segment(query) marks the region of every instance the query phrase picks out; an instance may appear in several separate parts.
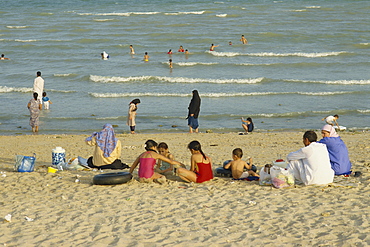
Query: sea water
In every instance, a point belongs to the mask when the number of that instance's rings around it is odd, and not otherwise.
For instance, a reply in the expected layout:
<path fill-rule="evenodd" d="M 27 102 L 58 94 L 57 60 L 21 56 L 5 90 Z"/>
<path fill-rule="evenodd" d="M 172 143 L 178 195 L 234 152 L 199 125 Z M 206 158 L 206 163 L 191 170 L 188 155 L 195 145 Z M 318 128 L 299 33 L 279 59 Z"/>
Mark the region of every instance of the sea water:
<path fill-rule="evenodd" d="M 116 1 L 32 1 L 6 0 L 1 2 L 0 19 L 0 52 L 12 60 L 0 61 L 0 134 L 31 133 L 27 104 L 32 97 L 32 86 L 37 71 L 41 71 L 45 82 L 45 90 L 53 104 L 40 114 L 40 132 L 48 134 L 89 133 L 100 130 L 105 123 L 114 124 L 117 133 L 130 132 L 126 125 L 128 105 L 133 98 L 140 98 L 136 119 L 138 133 L 159 132 L 184 132 L 188 130 L 186 118 L 192 90 L 198 89 L 202 100 L 199 122 L 201 131 L 212 130 L 216 132 L 242 131 L 240 117 L 251 117 L 259 131 L 303 129 L 319 129 L 324 123 L 321 119 L 327 115 L 338 114 L 340 124 L 352 129 L 368 129 L 370 125 L 370 71 L 370 40 L 369 23 L 370 1 L 266 1 L 191 1 L 156 0 Z M 100 55 L 105 50 L 110 56 L 109 60 L 102 60 Z M 176 52 L 181 44 L 190 54 Z M 240 42 L 241 34 L 249 40 L 246 46 Z M 150 57 L 149 62 L 143 62 L 143 56 L 146 51 Z M 136 55 L 130 55 L 129 45 L 133 45 Z M 212 52 L 208 50 L 212 43 L 219 46 Z M 173 59 L 173 69 L 169 69 L 168 60 Z M 173 52 L 172 56 L 167 54 L 170 48 Z"/>

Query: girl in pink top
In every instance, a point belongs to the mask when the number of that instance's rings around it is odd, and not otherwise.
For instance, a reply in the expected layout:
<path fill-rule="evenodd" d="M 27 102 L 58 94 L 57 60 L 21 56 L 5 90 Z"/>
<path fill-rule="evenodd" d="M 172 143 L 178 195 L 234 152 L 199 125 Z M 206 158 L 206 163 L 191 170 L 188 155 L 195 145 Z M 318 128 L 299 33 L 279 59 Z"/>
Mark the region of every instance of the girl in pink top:
<path fill-rule="evenodd" d="M 147 151 L 143 153 L 135 160 L 130 169 L 130 173 L 133 172 L 137 165 L 139 165 L 139 169 L 138 173 L 140 182 L 148 182 L 152 180 L 162 184 L 166 181 L 166 177 L 154 171 L 157 159 L 164 161 L 173 165 L 182 165 L 178 161 L 171 160 L 162 155 L 157 153 L 157 148 L 158 144 L 152 140 L 148 140 L 145 144 L 145 148 Z"/>

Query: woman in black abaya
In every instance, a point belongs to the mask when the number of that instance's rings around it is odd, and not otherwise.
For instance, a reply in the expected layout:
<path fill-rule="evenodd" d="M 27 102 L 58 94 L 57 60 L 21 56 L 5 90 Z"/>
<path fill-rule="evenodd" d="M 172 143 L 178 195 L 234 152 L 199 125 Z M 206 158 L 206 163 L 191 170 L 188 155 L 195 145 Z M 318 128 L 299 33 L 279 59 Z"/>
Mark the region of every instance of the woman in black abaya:
<path fill-rule="evenodd" d="M 198 126 L 199 128 L 198 118 L 200 110 L 201 100 L 199 96 L 199 94 L 197 90 L 193 90 L 192 92 L 193 96 L 189 105 L 188 110 L 188 115 L 187 119 L 188 119 L 189 132 L 192 133 L 193 133 L 193 129 L 197 134 L 198 132 Z"/>

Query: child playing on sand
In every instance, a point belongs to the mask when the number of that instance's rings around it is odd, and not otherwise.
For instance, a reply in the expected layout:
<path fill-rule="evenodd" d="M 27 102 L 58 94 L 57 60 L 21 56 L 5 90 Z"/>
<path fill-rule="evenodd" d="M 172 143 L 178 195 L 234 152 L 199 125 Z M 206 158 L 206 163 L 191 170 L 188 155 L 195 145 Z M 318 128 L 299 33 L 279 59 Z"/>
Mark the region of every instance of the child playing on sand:
<path fill-rule="evenodd" d="M 210 157 L 206 156 L 203 152 L 201 148 L 201 144 L 197 141 L 193 141 L 189 143 L 188 148 L 192 154 L 191 159 L 191 165 L 190 170 L 183 168 L 178 168 L 177 171 L 178 176 L 185 181 L 189 182 L 202 183 L 209 180 L 213 179 L 212 162 Z"/>
<path fill-rule="evenodd" d="M 231 167 L 233 179 L 241 179 L 249 177 L 247 176 L 252 176 L 259 177 L 259 175 L 252 170 L 252 158 L 249 158 L 249 164 L 242 160 L 241 159 L 243 155 L 243 153 L 242 149 L 238 148 L 237 148 L 233 150 L 232 155 L 233 161 L 232 161 L 224 166 L 225 169 L 229 169 Z M 244 168 L 248 169 L 246 170 L 248 171 L 244 172 Z"/>
<path fill-rule="evenodd" d="M 161 174 L 162 174 L 173 171 L 173 166 L 172 164 L 165 161 L 159 160 L 158 160 L 156 168 L 156 171 Z M 158 152 L 158 153 L 171 160 L 174 160 L 174 158 L 173 154 L 170 153 L 168 146 L 165 142 L 160 142 L 162 143 L 159 143 L 157 148 Z M 181 166 L 182 167 L 186 168 L 185 167 L 182 163 Z"/>
<path fill-rule="evenodd" d="M 45 110 L 49 109 L 49 105 L 52 104 L 52 103 L 49 98 L 48 96 L 47 98 L 47 93 L 45 92 L 43 92 L 43 96 L 42 99 L 44 107 Z"/>
<path fill-rule="evenodd" d="M 166 177 L 154 171 L 157 159 L 168 163 L 174 165 L 182 165 L 178 162 L 170 159 L 162 155 L 157 153 L 157 148 L 158 144 L 152 140 L 147 140 L 145 146 L 146 152 L 139 155 L 132 165 L 130 169 L 131 174 L 133 172 L 137 165 L 139 165 L 139 169 L 138 173 L 140 182 L 148 182 L 155 181 L 161 184 L 165 183 Z"/>

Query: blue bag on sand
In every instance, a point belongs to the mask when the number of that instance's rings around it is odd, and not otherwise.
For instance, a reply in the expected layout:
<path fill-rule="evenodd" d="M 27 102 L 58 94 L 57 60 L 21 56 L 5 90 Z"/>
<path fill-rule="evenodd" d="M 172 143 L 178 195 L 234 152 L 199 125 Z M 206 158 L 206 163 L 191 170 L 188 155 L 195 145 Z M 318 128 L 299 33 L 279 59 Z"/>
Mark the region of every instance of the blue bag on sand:
<path fill-rule="evenodd" d="M 34 170 L 35 163 L 36 159 L 36 154 L 33 155 L 35 156 L 29 156 L 17 155 L 16 158 L 16 162 L 14 166 L 15 170 L 15 171 L 22 172 L 33 172 Z"/>

